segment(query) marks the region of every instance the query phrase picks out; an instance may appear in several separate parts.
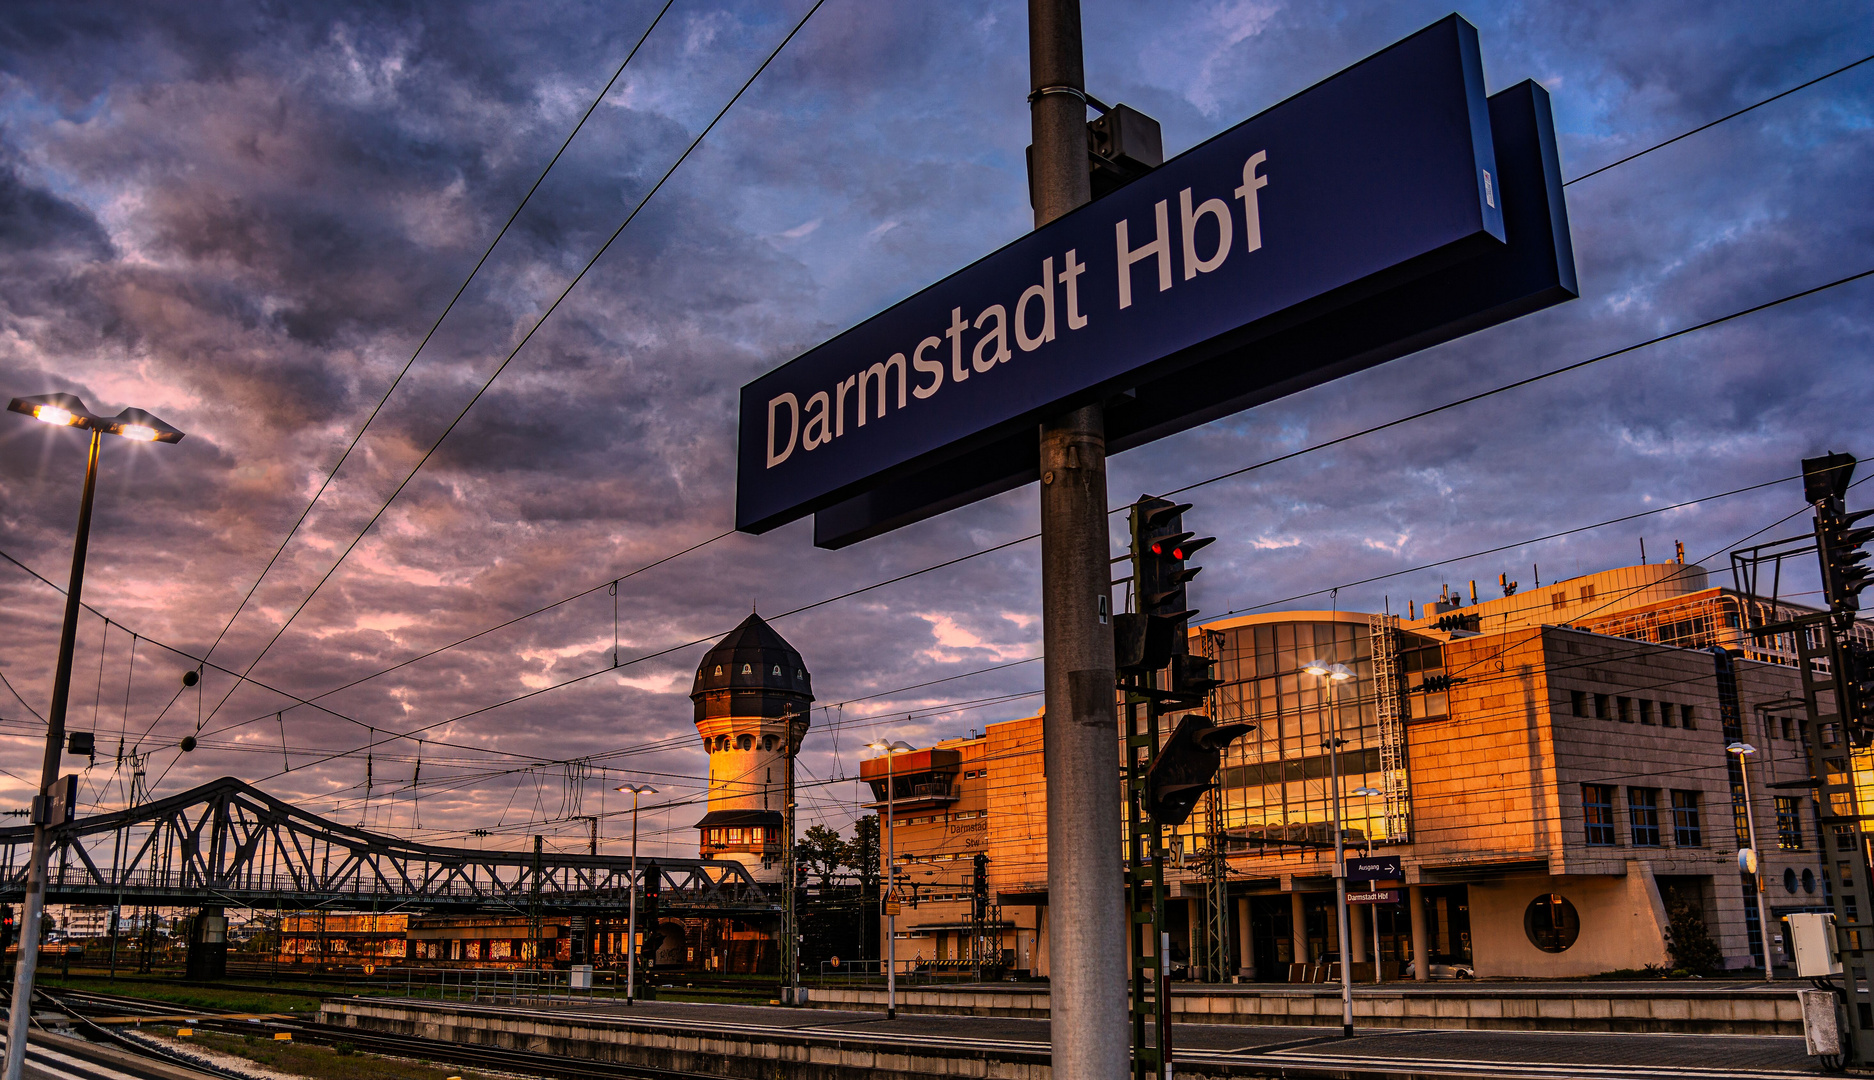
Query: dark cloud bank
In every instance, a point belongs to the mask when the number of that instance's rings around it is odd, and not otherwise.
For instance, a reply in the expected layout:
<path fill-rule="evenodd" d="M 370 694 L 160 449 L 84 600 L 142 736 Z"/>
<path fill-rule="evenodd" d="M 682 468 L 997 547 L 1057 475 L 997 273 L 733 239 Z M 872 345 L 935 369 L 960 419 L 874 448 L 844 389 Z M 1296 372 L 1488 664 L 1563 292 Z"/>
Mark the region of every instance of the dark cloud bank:
<path fill-rule="evenodd" d="M 578 3 L 13 5 L 0 15 L 0 364 L 7 394 L 75 391 L 101 410 L 145 406 L 191 433 L 178 447 L 107 446 L 87 597 L 118 624 L 84 623 L 71 724 L 101 733 L 87 797 L 121 800 L 116 741 L 144 750 L 159 794 L 231 772 L 350 820 L 449 837 L 476 826 L 577 838 L 611 786 L 642 773 L 678 800 L 695 794 L 704 762 L 688 736 L 691 648 L 609 671 L 615 647 L 625 660 L 728 630 L 751 606 L 771 614 L 1032 531 L 1033 491 L 1011 494 L 837 554 L 813 550 L 805 526 L 726 540 L 605 590 L 604 581 L 729 527 L 735 388 L 762 371 L 1026 230 L 1023 5 L 868 5 L 832 0 L 553 316 L 254 670 L 291 694 L 316 695 L 563 596 L 602 586 L 572 603 L 322 700 L 340 719 L 255 688 L 215 674 L 179 697 L 180 659 L 132 638 L 124 627 L 196 653 L 208 648 L 317 485 L 656 6 Z M 1822 448 L 1869 453 L 1868 285 L 1857 285 L 1200 491 L 1196 519 L 1219 536 L 1194 595 L 1219 612 L 1780 476 Z M 1869 200 L 1872 64 L 1569 189 L 1581 300 L 1114 459 L 1113 498 L 1172 487 L 1874 265 Z M 213 656 L 242 670 L 555 295 L 805 7 L 802 3 L 678 4 L 516 222 Z M 1588 170 L 1874 50 L 1863 9 L 1849 5 L 1473 4 L 1492 87 L 1535 76 L 1554 94 L 1566 176 Z M 1190 145 L 1446 13 L 1439 5 L 1228 3 L 1181 6 L 1087 3 L 1088 67 L 1093 89 L 1161 116 L 1171 151 Z M 781 621 L 829 704 L 1034 655 L 1040 641 L 1033 546 L 1021 546 Z M 1359 609 L 1435 595 L 1441 582 L 1588 571 L 1637 559 L 1640 535 L 1705 557 L 1800 506 L 1786 486 L 1301 603 Z M 819 713 L 803 764 L 815 780 L 847 776 L 871 734 L 927 740 L 1024 713 L 1036 698 L 944 709 L 1035 689 L 1031 664 Z M 19 422 L 0 424 L 0 546 L 62 582 L 82 460 L 77 438 Z M 0 669 L 26 699 L 0 704 L 3 797 L 21 800 L 38 758 L 27 723 L 47 699 L 60 604 L 51 589 L 0 568 Z M 387 738 L 599 670 L 598 676 L 428 731 L 423 745 Z M 858 793 L 838 783 L 812 789 L 809 815 L 843 824 Z M 678 850 L 696 811 L 677 807 L 657 819 Z M 610 753 L 590 774 L 531 762 Z M 370 803 L 356 753 L 376 733 Z M 174 746 L 201 721 L 206 741 L 186 758 Z M 426 783 L 419 808 L 407 786 L 420 754 Z"/>

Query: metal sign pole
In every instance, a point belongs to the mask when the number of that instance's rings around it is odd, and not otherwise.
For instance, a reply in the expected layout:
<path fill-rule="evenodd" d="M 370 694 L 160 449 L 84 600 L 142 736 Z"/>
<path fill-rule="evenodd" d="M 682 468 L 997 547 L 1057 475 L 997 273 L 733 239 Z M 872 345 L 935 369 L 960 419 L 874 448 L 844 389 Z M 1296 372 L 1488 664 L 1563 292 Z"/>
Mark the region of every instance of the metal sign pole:
<path fill-rule="evenodd" d="M 1128 1068 L 1125 922 L 1117 775 L 1119 769 L 1114 692 L 1116 675 L 1112 634 L 1104 409 L 1093 402 L 1043 421 L 1040 432 L 1042 587 L 1045 668 L 1044 765 L 1047 781 L 1052 1075 L 1059 1080 L 1113 1080 Z M 1034 219 L 1038 228 L 1091 201 L 1079 0 L 1029 0 Z"/>

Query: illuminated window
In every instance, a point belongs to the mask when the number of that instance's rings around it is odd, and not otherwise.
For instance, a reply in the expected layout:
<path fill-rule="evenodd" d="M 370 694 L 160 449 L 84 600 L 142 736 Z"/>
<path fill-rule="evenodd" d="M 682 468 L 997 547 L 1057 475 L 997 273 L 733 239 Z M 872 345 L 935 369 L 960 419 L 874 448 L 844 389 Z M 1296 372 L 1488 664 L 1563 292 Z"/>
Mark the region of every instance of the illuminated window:
<path fill-rule="evenodd" d="M 746 675 L 752 674 L 752 665 L 745 663 L 742 667 L 741 674 Z"/>
<path fill-rule="evenodd" d="M 778 665 L 774 665 L 771 674 L 775 676 L 782 676 L 782 670 Z"/>
<path fill-rule="evenodd" d="M 1801 802 L 1800 797 L 1793 796 L 1783 797 L 1776 797 L 1776 806 L 1778 841 L 1779 848 L 1785 850 L 1800 850 L 1803 846 L 1800 808 Z"/>
<path fill-rule="evenodd" d="M 727 830 L 729 843 L 740 843 L 742 840 L 742 829 L 738 827 L 732 827 Z"/>

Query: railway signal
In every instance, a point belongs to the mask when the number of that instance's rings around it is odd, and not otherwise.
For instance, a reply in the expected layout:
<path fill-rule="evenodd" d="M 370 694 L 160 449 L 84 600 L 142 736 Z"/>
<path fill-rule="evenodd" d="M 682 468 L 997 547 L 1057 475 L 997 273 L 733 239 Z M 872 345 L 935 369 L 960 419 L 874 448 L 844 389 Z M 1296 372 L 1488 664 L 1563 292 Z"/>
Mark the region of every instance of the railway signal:
<path fill-rule="evenodd" d="M 1874 510 L 1847 512 L 1845 499 L 1857 460 L 1851 454 L 1833 453 L 1803 461 L 1805 496 L 1815 508 L 1815 531 L 1824 597 L 1839 630 L 1849 627 L 1860 608 L 1860 594 L 1874 579 L 1874 570 L 1866 565 L 1871 553 L 1864 548 L 1874 537 L 1874 526 L 1857 526 L 1860 521 L 1874 515 Z"/>
<path fill-rule="evenodd" d="M 1183 824 L 1204 794 L 1213 788 L 1223 749 L 1230 743 L 1253 730 L 1254 725 L 1244 724 L 1213 725 L 1203 714 L 1191 713 L 1182 717 L 1147 771 L 1146 778 L 1147 811 L 1158 825 L 1176 827 Z"/>
<path fill-rule="evenodd" d="M 1188 607 L 1187 585 L 1202 569 L 1187 565 L 1192 554 L 1216 540 L 1212 537 L 1199 537 L 1183 528 L 1182 514 L 1193 507 L 1145 494 L 1134 505 L 1130 514 L 1131 558 L 1136 612 L 1122 614 L 1115 619 L 1116 668 L 1124 675 L 1139 675 L 1161 669 L 1188 654 L 1189 619 L 1198 612 Z M 1194 668 L 1186 673 L 1186 683 L 1202 682 Z M 1173 667 L 1174 687 L 1180 672 Z"/>

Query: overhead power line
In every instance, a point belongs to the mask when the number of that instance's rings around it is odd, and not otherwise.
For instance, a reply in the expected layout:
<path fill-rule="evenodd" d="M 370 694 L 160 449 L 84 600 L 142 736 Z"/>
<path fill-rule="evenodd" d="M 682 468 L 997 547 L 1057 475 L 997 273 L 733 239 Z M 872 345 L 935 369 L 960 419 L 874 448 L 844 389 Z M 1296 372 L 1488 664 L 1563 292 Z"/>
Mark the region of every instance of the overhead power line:
<path fill-rule="evenodd" d="M 650 188 L 634 205 L 631 210 L 491 373 L 341 553 L 339 557 L 295 608 L 256 659 L 255 664 L 280 638 L 348 557 L 512 361 L 527 345 L 652 199 L 818 10 L 826 0 L 816 0 L 810 8 Z"/>
<path fill-rule="evenodd" d="M 1870 60 L 1874 60 L 1874 55 L 1870 55 L 1843 66 L 1832 71 L 1760 100 L 1750 105 L 1695 128 L 1672 137 L 1641 150 L 1628 155 L 1608 164 L 1595 169 L 1587 173 L 1565 182 L 1565 186 L 1588 178 L 1631 161 L 1671 144 L 1701 132 L 1747 113 L 1757 108 L 1791 94 L 1850 70 Z M 503 628 L 516 622 L 551 609 L 560 605 L 588 594 L 598 588 L 612 582 L 603 582 L 597 586 L 538 608 L 533 611 L 506 621 L 488 629 L 474 634 L 469 635 L 447 646 L 423 654 L 412 658 L 390 668 L 383 669 L 370 675 L 365 676 L 341 687 L 334 688 L 334 690 L 315 696 L 314 700 L 326 696 L 330 693 L 357 685 L 362 682 L 375 678 L 401 667 L 427 658 L 447 649 L 465 643 L 492 631 Z M 683 555 L 721 539 L 731 534 L 734 530 L 729 530 L 708 540 L 658 560 L 650 565 L 657 565 Z M 1225 479 L 1238 473 L 1230 473 L 1218 477 L 1214 477 L 1206 481 L 1202 481 L 1196 485 L 1191 485 L 1165 494 L 1176 494 L 1185 491 L 1192 490 L 1195 486 L 1200 486 L 1204 483 L 1214 482 L 1220 479 Z M 1272 464 L 1278 461 L 1286 460 L 1286 458 L 1278 458 L 1263 462 L 1250 468 L 1258 468 L 1268 464 Z M 1011 543 L 1017 543 L 1032 539 L 1038 538 L 1038 533 L 1032 534 Z M 991 551 L 1000 549 L 999 548 L 992 548 L 974 554 L 985 554 Z M 1360 432 L 1355 434 L 1354 438 L 1361 434 L 1371 433 L 1369 432 Z M 1635 347 L 1643 347 L 1647 342 Z M 250 723 L 256 721 L 250 720 L 243 723 Z M 1117 512 L 1120 507 L 1110 512 Z M 1461 401 L 1453 404 L 1461 404 L 1464 402 Z M 227 728 L 217 729 L 218 730 L 227 730 Z M 811 10 L 807 15 L 811 16 Z M 1319 447 L 1311 447 L 1310 450 Z M 1825 289 L 1830 286 L 1824 286 Z M 419 463 L 419 469 L 422 463 Z"/>
<path fill-rule="evenodd" d="M 1179 494 L 1398 426 L 1660 344 L 1873 276 L 1873 268 L 1708 319 L 1544 372 L 1513 381 L 1252 464 L 1172 489 L 1166 496 Z M 614 670 L 664 656 L 715 640 L 726 630 L 661 649 L 541 687 L 418 728 L 405 734 L 411 736 L 585 681 Z M 1036 532 L 792 608 L 773 617 L 778 620 L 1037 539 Z M 1109 509 L 1109 516 L 1127 509 L 1126 504 Z"/>
<path fill-rule="evenodd" d="M 384 392 L 280 543 L 204 655 L 210 657 L 229 631 L 352 453 L 419 357 L 548 175 L 592 114 L 610 91 L 675 0 L 667 0 L 656 15 L 529 188 Z M 264 649 L 246 668 L 250 672 L 265 653 Z M 232 693 L 241 685 L 238 680 L 228 693 Z"/>
<path fill-rule="evenodd" d="M 1592 177 L 1752 111 L 1762 106 L 1848 71 L 1874 59 L 1873 53 L 1827 73 L 1804 82 L 1699 126 L 1606 164 L 1565 182 L 1564 187 Z"/>

